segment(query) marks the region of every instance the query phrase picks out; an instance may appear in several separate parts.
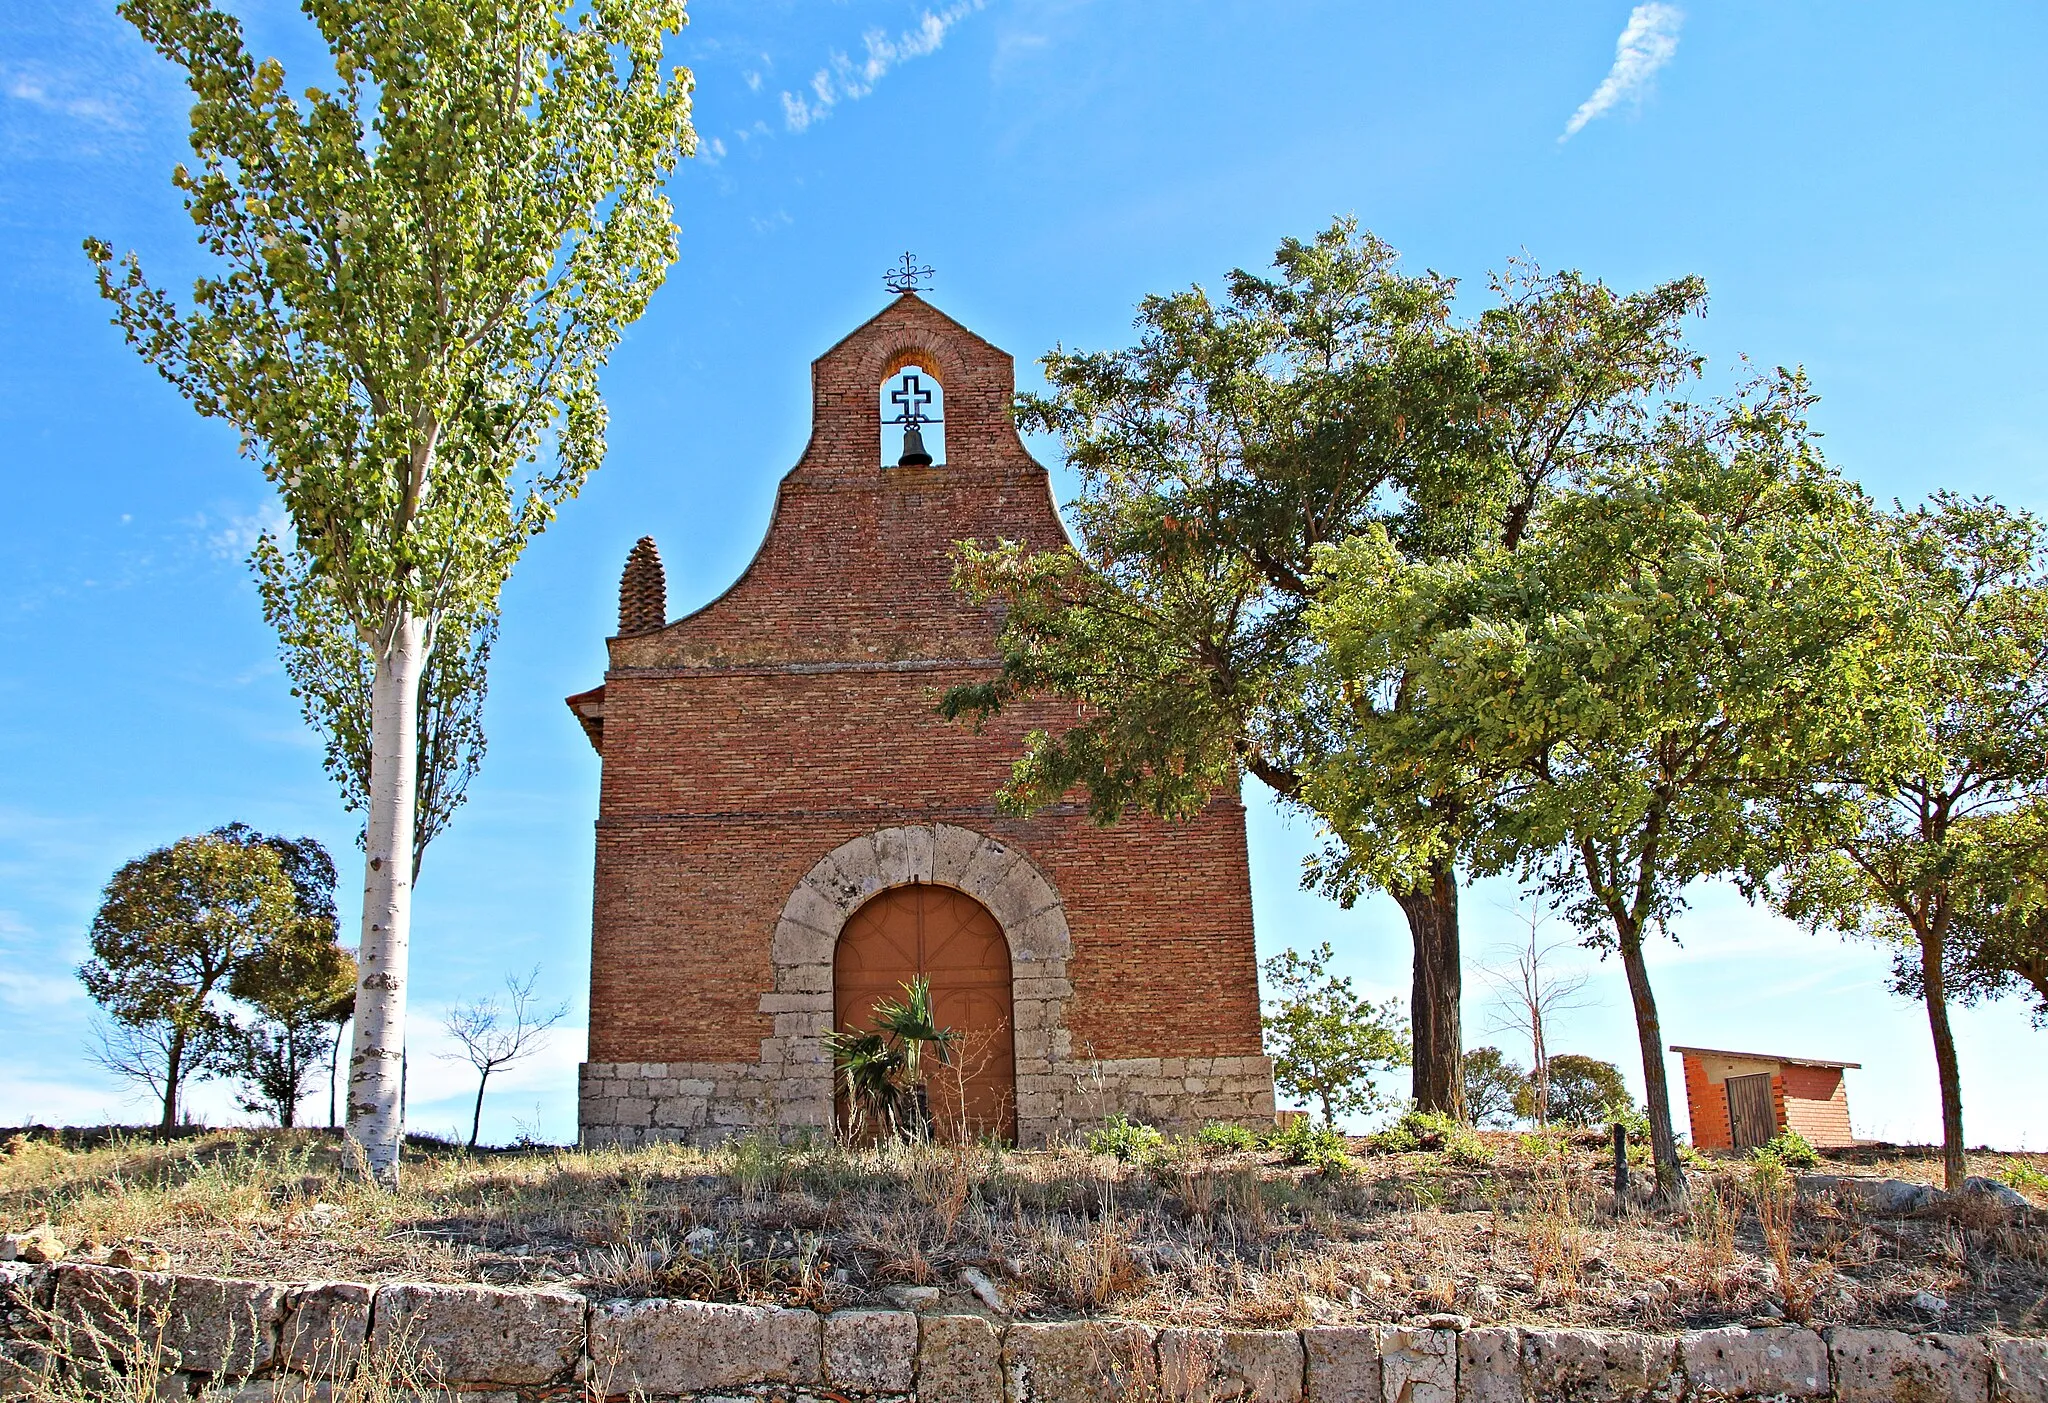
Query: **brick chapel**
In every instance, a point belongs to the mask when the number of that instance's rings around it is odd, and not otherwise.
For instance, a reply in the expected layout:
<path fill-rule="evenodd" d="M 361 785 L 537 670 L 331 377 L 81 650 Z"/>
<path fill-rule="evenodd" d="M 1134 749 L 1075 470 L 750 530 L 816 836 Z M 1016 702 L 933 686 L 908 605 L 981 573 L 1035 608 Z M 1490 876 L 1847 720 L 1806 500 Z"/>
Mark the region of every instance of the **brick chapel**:
<path fill-rule="evenodd" d="M 740 578 L 712 602 L 671 623 L 655 543 L 644 538 L 629 556 L 603 685 L 568 700 L 600 757 L 588 1062 L 581 1069 L 579 1125 L 585 1145 L 829 1132 L 836 1116 L 827 1030 L 865 1024 L 875 1002 L 918 973 L 930 979 L 938 1022 L 961 1033 L 953 1090 L 933 1079 L 936 1118 L 1032 1147 L 1112 1114 L 1183 1128 L 1210 1118 L 1271 1121 L 1272 1067 L 1262 1054 L 1244 807 L 1230 796 L 1179 824 L 1137 815 L 1104 829 L 1071 803 L 1022 819 L 999 812 L 993 798 L 1032 729 L 1056 727 L 1071 710 L 1049 701 L 1009 709 L 979 733 L 935 714 L 941 692 L 996 670 L 999 613 L 969 605 L 951 586 L 950 547 L 961 539 L 1065 543 L 1046 470 L 1029 456 L 1012 422 L 1013 360 L 909 291 L 812 363 L 812 438 L 780 486 L 764 542 Z"/>

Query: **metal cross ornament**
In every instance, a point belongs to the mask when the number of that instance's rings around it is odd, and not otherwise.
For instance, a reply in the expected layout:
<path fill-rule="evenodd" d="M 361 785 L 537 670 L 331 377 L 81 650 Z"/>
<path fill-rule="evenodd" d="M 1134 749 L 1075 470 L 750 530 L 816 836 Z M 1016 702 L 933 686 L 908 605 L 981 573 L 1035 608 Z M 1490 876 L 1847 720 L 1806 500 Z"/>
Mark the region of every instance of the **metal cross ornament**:
<path fill-rule="evenodd" d="M 930 390 L 923 388 L 920 375 L 906 372 L 902 376 L 902 386 L 890 391 L 890 403 L 898 407 L 896 416 L 885 422 L 913 427 L 922 424 L 940 422 L 937 418 L 924 413 L 924 406 L 932 403 L 933 395 Z"/>
<path fill-rule="evenodd" d="M 930 266 L 918 266 L 913 254 L 907 251 L 901 257 L 898 264 L 886 271 L 884 276 L 885 288 L 890 292 L 898 294 L 922 290 L 923 281 L 932 278 L 934 271 Z"/>

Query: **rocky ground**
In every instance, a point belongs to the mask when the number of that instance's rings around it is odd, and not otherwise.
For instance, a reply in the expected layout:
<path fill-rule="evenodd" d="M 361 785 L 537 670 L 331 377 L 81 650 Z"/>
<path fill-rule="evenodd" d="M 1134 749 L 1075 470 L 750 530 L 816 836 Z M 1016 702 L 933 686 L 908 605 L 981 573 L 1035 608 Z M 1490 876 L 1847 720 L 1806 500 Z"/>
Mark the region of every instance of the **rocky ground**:
<path fill-rule="evenodd" d="M 1397 1154 L 1354 1139 L 1347 1162 L 1318 1169 L 1289 1163 L 1285 1151 L 1225 1150 L 1172 1140 L 1128 1161 L 1075 1148 L 1033 1152 L 938 1146 L 859 1151 L 744 1141 L 714 1153 L 662 1146 L 627 1153 L 539 1149 L 473 1154 L 424 1142 L 411 1150 L 397 1194 L 362 1185 L 337 1140 L 322 1132 L 213 1132 L 160 1144 L 135 1135 L 0 1131 L 0 1252 L 269 1280 L 435 1281 L 558 1286 L 599 1298 L 676 1298 L 840 1308 L 867 1304 L 959 1309 L 1020 1321 L 1103 1313 L 1165 1325 L 1295 1328 L 1455 1315 L 1477 1321 L 1665 1330 L 1781 1320 L 1922 1330 L 2048 1333 L 2048 1156 L 1973 1154 L 1987 1191 L 1949 1198 L 1932 1190 L 1939 1159 L 1926 1149 L 1867 1145 L 1782 1174 L 1738 1159 L 1698 1160 L 1681 1210 L 1632 1201 L 1616 1214 L 1604 1145 L 1562 1137 L 1487 1133 Z"/>

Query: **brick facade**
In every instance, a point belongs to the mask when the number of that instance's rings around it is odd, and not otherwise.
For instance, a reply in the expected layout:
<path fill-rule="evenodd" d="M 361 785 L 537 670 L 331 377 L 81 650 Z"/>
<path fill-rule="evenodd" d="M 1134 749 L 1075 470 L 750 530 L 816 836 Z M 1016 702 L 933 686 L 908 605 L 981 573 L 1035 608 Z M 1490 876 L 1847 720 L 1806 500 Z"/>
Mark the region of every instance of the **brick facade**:
<path fill-rule="evenodd" d="M 1019 1140 L 1031 1145 L 1119 1109 L 1164 1124 L 1271 1117 L 1271 1068 L 1261 1055 L 1244 809 L 1223 799 L 1186 824 L 1135 817 L 1103 830 L 1072 804 L 1024 820 L 998 814 L 992 798 L 1031 729 L 1061 724 L 1056 704 L 1019 707 L 977 733 L 933 713 L 945 687 L 986 677 L 995 666 L 997 615 L 967 606 L 949 583 L 952 542 L 1000 537 L 1048 547 L 1064 541 L 1045 472 L 1026 452 L 1010 420 L 1011 358 L 908 293 L 813 363 L 813 435 L 800 462 L 783 480 L 766 538 L 743 576 L 711 604 L 665 627 L 613 638 L 604 686 L 569 700 L 604 757 L 596 861 L 590 1040 L 580 1115 L 585 1142 L 717 1137 L 745 1129 L 821 1129 L 831 1124 L 830 1068 L 819 1039 L 831 1022 L 831 947 L 845 918 L 873 893 L 911 880 L 952 884 L 990 908 L 1010 942 L 1015 983 Z M 946 463 L 904 469 L 877 461 L 882 383 L 909 364 L 944 386 Z"/>

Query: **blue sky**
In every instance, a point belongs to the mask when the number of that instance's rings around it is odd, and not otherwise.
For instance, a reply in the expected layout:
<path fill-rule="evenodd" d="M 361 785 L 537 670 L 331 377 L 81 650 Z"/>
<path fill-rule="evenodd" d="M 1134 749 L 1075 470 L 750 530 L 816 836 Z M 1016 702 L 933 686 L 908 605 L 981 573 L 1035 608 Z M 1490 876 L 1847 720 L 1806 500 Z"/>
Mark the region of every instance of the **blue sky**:
<path fill-rule="evenodd" d="M 1882 499 L 1953 486 L 2048 510 L 2040 238 L 2048 157 L 2048 11 L 2031 4 L 1223 3 L 1194 6 L 1003 0 L 926 8 L 890 0 L 702 0 L 677 55 L 696 70 L 703 153 L 673 180 L 683 257 L 604 379 L 613 423 L 609 461 L 511 580 L 487 713 L 492 750 L 469 806 L 427 856 L 415 927 L 413 1124 L 445 1131 L 466 1114 L 465 1074 L 435 1057 L 437 1011 L 537 964 L 575 1025 L 492 1094 L 484 1135 L 573 1134 L 573 1067 L 581 1054 L 597 763 L 559 699 L 600 679 L 621 561 L 641 533 L 661 542 L 675 614 L 722 590 L 755 549 L 775 487 L 807 437 L 807 362 L 884 303 L 880 271 L 907 247 L 938 269 L 932 300 L 1016 355 L 1025 381 L 1045 348 L 1121 345 L 1137 298 L 1265 262 L 1277 242 L 1347 213 L 1479 297 L 1486 271 L 1519 252 L 1627 287 L 1698 272 L 1713 290 L 1697 339 L 1721 380 L 1739 361 L 1806 366 L 1831 457 Z M 273 506 L 226 429 L 200 421 L 109 327 L 78 243 L 97 234 L 180 286 L 200 265 L 166 175 L 183 150 L 185 91 L 101 0 L 10 0 L 0 23 L 0 636 L 0 1124 L 146 1116 L 81 1056 L 92 1010 L 72 976 L 101 883 L 128 856 L 229 819 L 324 839 L 349 869 L 355 839 L 279 670 L 242 558 Z M 1859 1133 L 1925 1139 L 1939 1126 L 1924 1016 L 1885 991 L 1883 953 L 1801 933 L 1710 888 L 1652 957 L 1669 1040 L 1862 1060 L 1849 1091 Z M 1375 992 L 1406 992 L 1406 931 L 1384 899 L 1345 913 L 1294 888 L 1312 833 L 1254 800 L 1253 852 L 1262 949 L 1331 940 L 1346 970 Z M 2048 1148 L 2047 1038 L 2012 1004 L 1957 1015 L 1971 1141 Z M 1620 971 L 1608 964 L 1560 1041 L 1639 1074 Z M 232 6 L 299 83 L 318 81 L 296 6 L 267 0 Z M 1467 947 L 1476 962 L 1519 933 L 1512 888 L 1484 883 L 1467 895 Z M 1497 1040 L 1475 979 L 1467 1042 Z"/>

